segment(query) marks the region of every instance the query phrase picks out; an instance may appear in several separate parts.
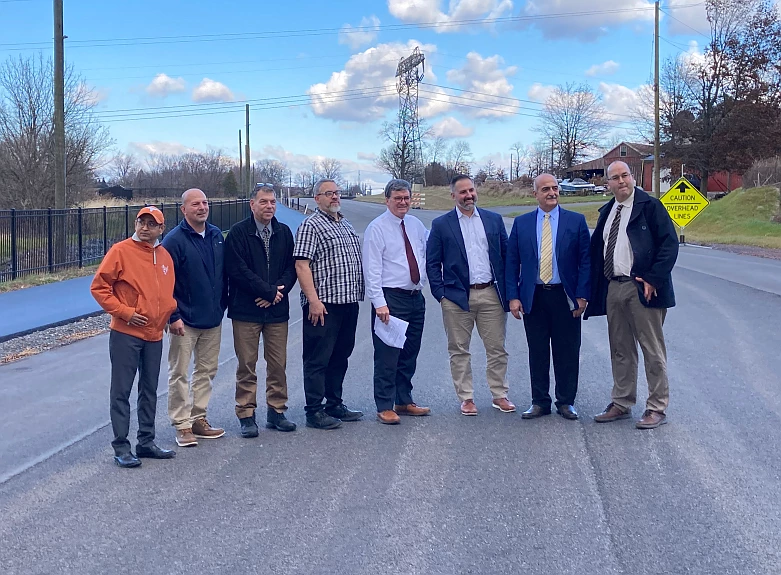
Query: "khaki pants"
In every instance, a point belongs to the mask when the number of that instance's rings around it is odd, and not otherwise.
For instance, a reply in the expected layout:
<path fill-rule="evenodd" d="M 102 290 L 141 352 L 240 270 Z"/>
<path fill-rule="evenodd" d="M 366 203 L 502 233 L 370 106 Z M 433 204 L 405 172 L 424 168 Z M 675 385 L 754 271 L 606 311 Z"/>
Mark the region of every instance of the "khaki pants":
<path fill-rule="evenodd" d="M 640 302 L 635 281 L 619 282 L 611 281 L 608 288 L 607 307 L 608 330 L 614 383 L 612 393 L 612 402 L 628 411 L 636 402 L 638 367 L 638 342 L 642 350 L 649 390 L 646 409 L 664 413 L 669 403 L 669 387 L 666 362 L 666 349 L 663 331 L 663 325 L 667 310 L 662 308 L 647 308 Z"/>
<path fill-rule="evenodd" d="M 508 361 L 508 355 L 505 349 L 506 321 L 507 315 L 503 309 L 496 290 L 491 287 L 480 290 L 470 289 L 469 300 L 470 311 L 464 311 L 456 304 L 444 298 L 441 301 L 443 321 L 448 340 L 451 373 L 457 395 L 461 402 L 473 398 L 473 384 L 470 349 L 471 337 L 475 324 L 485 347 L 487 359 L 486 374 L 488 385 L 494 399 L 506 398 L 508 391 L 506 376 Z"/>
<path fill-rule="evenodd" d="M 212 382 L 217 372 L 221 338 L 221 325 L 210 329 L 199 329 L 184 325 L 184 336 L 169 334 L 170 347 L 168 356 L 169 374 L 168 412 L 171 423 L 176 429 L 189 429 L 195 420 L 205 417 L 212 390 Z M 194 354 L 194 366 L 191 386 L 188 380 L 188 367 Z"/>
<path fill-rule="evenodd" d="M 288 322 L 263 324 L 232 320 L 235 352 L 238 362 L 236 377 L 236 414 L 238 418 L 252 417 L 257 407 L 257 383 L 256 366 L 258 359 L 260 337 L 262 333 L 264 356 L 266 363 L 266 399 L 267 405 L 280 413 L 287 409 L 286 352 L 287 354 Z"/>

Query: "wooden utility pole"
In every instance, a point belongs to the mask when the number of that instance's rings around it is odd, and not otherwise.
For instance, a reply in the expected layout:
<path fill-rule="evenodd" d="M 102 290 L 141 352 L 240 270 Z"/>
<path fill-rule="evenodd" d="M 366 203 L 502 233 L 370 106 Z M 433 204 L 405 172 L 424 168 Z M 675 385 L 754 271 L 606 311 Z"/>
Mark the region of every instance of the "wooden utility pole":
<path fill-rule="evenodd" d="M 55 189 L 54 208 L 63 209 L 67 208 L 66 187 L 66 153 L 64 115 L 64 45 L 63 16 L 63 0 L 54 0 L 54 85 L 53 89 L 54 107 L 54 139 Z"/>
<path fill-rule="evenodd" d="M 659 0 L 655 1 L 655 25 L 654 48 L 654 112 L 655 116 L 654 125 L 654 155 L 653 178 L 653 193 L 656 198 L 660 197 L 660 107 L 659 65 L 659 23 L 660 5 Z"/>
<path fill-rule="evenodd" d="M 250 108 L 249 104 L 246 104 L 246 130 L 245 153 L 246 185 L 247 197 L 249 197 L 254 186 L 250 176 L 250 125 Z"/>
<path fill-rule="evenodd" d="M 242 137 L 242 132 L 239 128 L 239 185 L 240 197 L 242 197 L 245 191 L 244 180 L 243 160 Z"/>

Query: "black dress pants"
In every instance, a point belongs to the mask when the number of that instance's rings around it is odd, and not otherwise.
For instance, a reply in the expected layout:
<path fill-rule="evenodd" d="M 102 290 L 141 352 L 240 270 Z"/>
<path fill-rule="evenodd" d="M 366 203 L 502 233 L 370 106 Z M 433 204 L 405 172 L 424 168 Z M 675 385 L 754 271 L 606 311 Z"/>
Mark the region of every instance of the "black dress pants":
<path fill-rule="evenodd" d="M 348 360 L 354 348 L 359 306 L 358 302 L 346 304 L 324 304 L 327 312 L 324 325 L 319 324 L 314 326 L 308 319 L 309 305 L 303 306 L 303 334 L 302 334 L 304 385 L 306 403 L 305 410 L 307 414 L 312 414 L 324 408 L 330 410 L 342 404 L 343 381 L 348 367 Z M 323 398 L 327 401 L 323 407 Z"/>
<path fill-rule="evenodd" d="M 409 323 L 406 333 L 406 340 L 403 349 L 387 346 L 374 332 L 374 323 L 379 320 L 376 316 L 374 305 L 371 309 L 371 330 L 374 347 L 374 396 L 378 412 L 392 410 L 395 405 L 407 405 L 414 403 L 412 397 L 412 378 L 415 372 L 417 359 L 420 350 L 425 317 L 425 299 L 420 290 L 410 293 L 405 290 L 396 290 L 392 288 L 384 288 L 383 292 L 391 315 Z"/>
<path fill-rule="evenodd" d="M 114 437 L 112 444 L 116 455 L 126 454 L 132 450 L 127 438 L 130 424 L 130 408 L 129 399 L 136 375 L 139 373 L 137 405 L 138 426 L 137 439 L 138 445 L 146 447 L 154 442 L 158 382 L 161 362 L 163 341 L 150 342 L 111 329 L 109 341 L 111 368 L 110 414 Z"/>
<path fill-rule="evenodd" d="M 531 386 L 533 404 L 550 409 L 551 399 L 549 394 L 550 384 L 550 359 L 552 350 L 555 384 L 556 406 L 573 405 L 577 391 L 579 371 L 579 355 L 581 343 L 581 318 L 573 317 L 565 291 L 562 285 L 558 284 L 548 287 L 536 285 L 531 312 L 523 315 L 524 326 L 528 343 Z"/>

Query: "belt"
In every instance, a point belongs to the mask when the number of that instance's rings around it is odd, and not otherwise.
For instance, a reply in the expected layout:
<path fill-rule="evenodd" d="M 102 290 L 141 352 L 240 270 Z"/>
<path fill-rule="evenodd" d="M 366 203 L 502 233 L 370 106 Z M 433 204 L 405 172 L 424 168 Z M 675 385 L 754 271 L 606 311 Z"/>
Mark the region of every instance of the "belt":
<path fill-rule="evenodd" d="M 485 282 L 487 283 L 472 284 L 470 285 L 470 289 L 480 290 L 485 289 L 492 286 L 494 282 Z"/>
<path fill-rule="evenodd" d="M 417 294 L 421 293 L 421 290 L 416 289 L 410 290 L 401 288 L 391 287 L 384 287 L 383 290 L 388 290 L 392 292 L 403 294 L 409 296 L 413 296 Z"/>
<path fill-rule="evenodd" d="M 551 290 L 558 289 L 563 287 L 561 283 L 556 283 L 558 284 L 536 284 L 536 287 L 545 290 Z"/>
<path fill-rule="evenodd" d="M 611 278 L 610 277 L 610 281 L 614 281 L 620 283 L 631 281 L 633 279 L 629 276 L 615 276 Z"/>

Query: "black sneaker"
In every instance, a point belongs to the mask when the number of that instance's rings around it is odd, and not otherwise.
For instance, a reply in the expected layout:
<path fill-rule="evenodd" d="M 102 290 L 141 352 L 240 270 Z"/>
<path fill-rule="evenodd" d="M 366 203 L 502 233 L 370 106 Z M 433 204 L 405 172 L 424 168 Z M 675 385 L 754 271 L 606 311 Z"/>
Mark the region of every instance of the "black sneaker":
<path fill-rule="evenodd" d="M 267 412 L 267 420 L 266 427 L 270 429 L 276 429 L 285 432 L 290 432 L 296 430 L 296 424 L 286 419 L 284 413 L 279 413 L 272 408 L 269 408 Z"/>
<path fill-rule="evenodd" d="M 239 418 L 240 423 L 241 427 L 241 436 L 245 438 L 253 438 L 258 437 L 259 433 L 258 427 L 256 423 L 254 413 L 251 417 Z"/>
<path fill-rule="evenodd" d="M 363 412 L 350 410 L 343 404 L 341 404 L 334 408 L 326 409 L 325 412 L 330 416 L 345 422 L 352 422 L 360 420 L 363 416 Z"/>
<path fill-rule="evenodd" d="M 332 417 L 321 410 L 306 415 L 306 426 L 318 429 L 334 429 L 340 427 L 342 422 L 337 418 Z"/>

